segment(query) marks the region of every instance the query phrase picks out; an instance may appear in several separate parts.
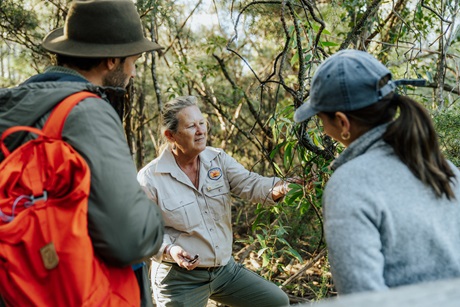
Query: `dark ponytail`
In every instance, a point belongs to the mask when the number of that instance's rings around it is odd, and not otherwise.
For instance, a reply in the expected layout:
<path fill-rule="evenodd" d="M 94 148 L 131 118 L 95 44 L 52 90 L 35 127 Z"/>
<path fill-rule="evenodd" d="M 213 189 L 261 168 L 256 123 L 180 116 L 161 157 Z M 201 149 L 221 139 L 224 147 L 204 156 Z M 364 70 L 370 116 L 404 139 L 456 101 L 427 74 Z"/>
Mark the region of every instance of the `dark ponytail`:
<path fill-rule="evenodd" d="M 399 117 L 388 126 L 383 138 L 387 143 L 393 147 L 395 152 L 402 162 L 408 166 L 412 173 L 424 183 L 432 187 L 436 195 L 440 198 L 443 194 L 449 199 L 455 199 L 455 195 L 451 187 L 452 178 L 456 178 L 448 163 L 440 151 L 436 133 L 431 119 L 425 108 L 415 101 L 405 96 L 393 95 L 390 103 L 399 107 Z"/>
<path fill-rule="evenodd" d="M 343 112 L 350 120 L 358 124 L 365 132 L 377 126 L 390 122 L 389 126 L 383 136 L 384 141 L 392 146 L 396 154 L 400 159 L 411 171 L 414 175 L 424 183 L 432 187 L 437 197 L 444 195 L 449 199 L 455 199 L 455 195 L 451 187 L 452 179 L 456 177 L 440 150 L 435 130 L 431 119 L 425 108 L 421 105 L 408 97 L 390 93 L 380 101 L 364 108 L 356 110 Z M 322 112 L 331 118 L 335 118 L 335 112 Z M 395 119 L 396 114 L 399 107 L 399 116 Z"/>

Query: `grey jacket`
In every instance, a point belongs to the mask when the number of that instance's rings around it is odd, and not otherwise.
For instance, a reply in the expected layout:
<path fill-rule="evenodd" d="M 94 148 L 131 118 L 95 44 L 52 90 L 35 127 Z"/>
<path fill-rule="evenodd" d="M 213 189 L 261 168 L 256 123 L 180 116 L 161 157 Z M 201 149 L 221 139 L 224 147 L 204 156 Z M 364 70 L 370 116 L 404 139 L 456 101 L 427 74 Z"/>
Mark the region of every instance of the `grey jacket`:
<path fill-rule="evenodd" d="M 125 266 L 141 262 L 157 252 L 161 246 L 163 235 L 163 220 L 157 206 L 145 194 L 136 179 L 137 171 L 132 159 L 125 137 L 121 121 L 113 107 L 105 99 L 87 98 L 77 105 L 68 116 L 63 129 L 63 138 L 84 157 L 91 170 L 91 186 L 88 209 L 88 229 L 97 255 L 110 265 Z M 39 76 L 36 80 L 14 88 L 0 90 L 0 134 L 9 126 L 19 125 L 36 126 L 41 127 L 53 107 L 65 97 L 78 91 L 87 90 L 105 96 L 100 88 L 68 72 L 62 73 L 52 71 Z M 15 139 L 9 139 L 7 144 L 10 149 L 14 148 L 26 139 L 15 134 Z M 68 79 L 72 81 L 61 81 Z"/>
<path fill-rule="evenodd" d="M 381 139 L 387 125 L 383 125 L 372 130 L 353 142 L 332 165 L 335 171 L 327 184 L 323 199 L 325 230 L 332 275 L 338 292 L 342 294 L 372 290 L 381 290 L 397 286 L 460 276 L 460 187 L 457 181 L 460 177 L 458 169 L 450 164 L 456 176 L 453 186 L 456 196 L 455 200 L 450 201 L 445 198 L 437 198 L 431 188 L 417 179 L 395 154 L 392 148 Z"/>

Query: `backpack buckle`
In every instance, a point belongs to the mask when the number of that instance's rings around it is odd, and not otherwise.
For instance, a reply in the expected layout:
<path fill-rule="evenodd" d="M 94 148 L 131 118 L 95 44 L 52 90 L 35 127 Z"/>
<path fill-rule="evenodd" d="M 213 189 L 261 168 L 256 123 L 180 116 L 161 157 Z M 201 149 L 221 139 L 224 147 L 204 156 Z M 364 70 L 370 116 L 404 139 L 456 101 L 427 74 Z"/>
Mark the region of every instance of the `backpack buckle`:
<path fill-rule="evenodd" d="M 48 197 L 47 196 L 47 192 L 48 191 L 44 190 L 42 195 L 36 196 L 33 195 L 31 196 L 22 195 L 15 199 L 15 200 L 12 207 L 12 211 L 11 215 L 9 215 L 5 214 L 0 208 L 0 218 L 3 222 L 8 223 L 14 220 L 15 216 L 15 211 L 17 206 L 21 200 L 28 199 L 22 205 L 26 208 L 27 208 L 39 201 L 47 201 Z"/>
<path fill-rule="evenodd" d="M 30 201 L 27 203 L 31 203 L 28 205 L 31 205 L 37 202 L 42 201 L 47 201 L 48 197 L 47 196 L 47 192 L 48 191 L 44 190 L 42 195 L 36 196 L 32 195 L 31 197 L 30 195 Z"/>

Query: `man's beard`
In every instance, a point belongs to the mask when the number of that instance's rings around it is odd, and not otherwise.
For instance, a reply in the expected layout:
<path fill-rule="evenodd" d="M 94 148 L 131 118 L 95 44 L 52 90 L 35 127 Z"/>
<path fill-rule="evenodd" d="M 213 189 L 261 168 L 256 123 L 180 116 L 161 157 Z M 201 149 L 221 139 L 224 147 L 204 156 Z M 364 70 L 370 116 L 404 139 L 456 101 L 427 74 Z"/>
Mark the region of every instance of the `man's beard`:
<path fill-rule="evenodd" d="M 108 73 L 105 77 L 103 81 L 103 86 L 118 87 L 125 88 L 127 85 L 127 81 L 129 80 L 128 75 L 124 73 L 123 69 L 123 65 L 120 63 L 116 68 L 114 71 Z"/>
<path fill-rule="evenodd" d="M 111 105 L 115 109 L 121 120 L 123 120 L 125 115 L 126 110 L 127 98 L 126 91 L 129 84 L 129 88 L 132 88 L 132 79 L 127 77 L 129 76 L 123 72 L 123 65 L 118 65 L 115 70 L 106 75 L 103 82 L 104 91 Z"/>

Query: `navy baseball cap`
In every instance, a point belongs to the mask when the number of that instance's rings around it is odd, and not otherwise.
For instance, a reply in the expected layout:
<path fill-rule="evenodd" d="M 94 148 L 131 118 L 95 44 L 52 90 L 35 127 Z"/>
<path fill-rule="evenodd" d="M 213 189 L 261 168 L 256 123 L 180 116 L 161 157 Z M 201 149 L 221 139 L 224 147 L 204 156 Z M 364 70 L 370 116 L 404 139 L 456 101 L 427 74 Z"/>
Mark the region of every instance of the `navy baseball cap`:
<path fill-rule="evenodd" d="M 391 81 L 391 72 L 379 61 L 367 52 L 356 50 L 348 49 L 340 51 L 326 59 L 318 68 L 312 80 L 310 95 L 309 99 L 295 111 L 294 117 L 294 121 L 298 123 L 304 121 L 321 112 L 351 111 L 360 109 L 376 103 L 395 89 L 397 85 L 404 84 L 423 86 L 426 81 L 422 79 L 412 80 L 404 80 Z M 386 76 L 390 77 L 388 83 L 379 89 L 379 81 Z"/>

